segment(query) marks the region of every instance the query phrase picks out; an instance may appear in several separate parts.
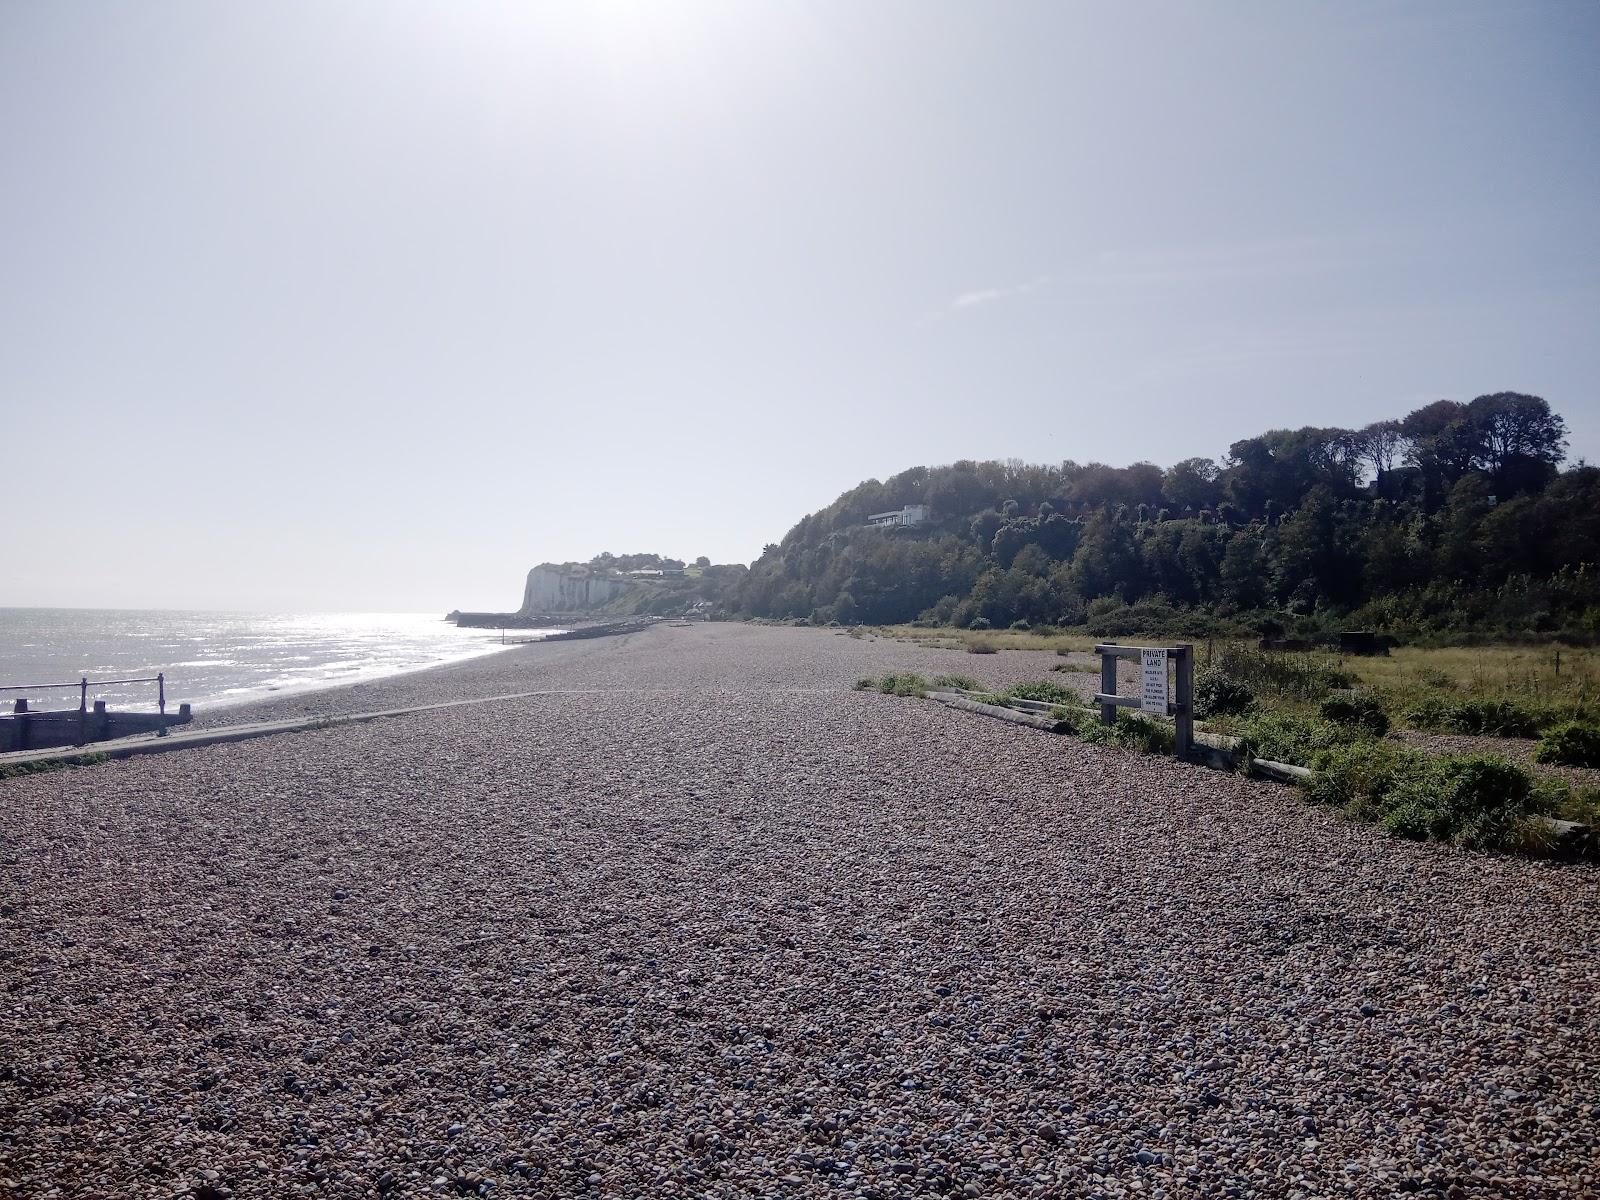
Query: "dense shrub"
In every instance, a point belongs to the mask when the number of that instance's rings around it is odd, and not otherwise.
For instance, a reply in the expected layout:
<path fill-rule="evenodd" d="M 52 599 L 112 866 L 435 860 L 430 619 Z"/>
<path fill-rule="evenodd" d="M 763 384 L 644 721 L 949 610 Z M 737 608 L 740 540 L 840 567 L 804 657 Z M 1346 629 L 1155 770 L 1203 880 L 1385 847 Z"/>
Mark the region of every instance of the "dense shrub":
<path fill-rule="evenodd" d="M 1509 700 L 1469 700 L 1449 707 L 1446 724 L 1452 732 L 1507 737 L 1537 737 L 1542 721 L 1540 715 L 1525 707 Z"/>
<path fill-rule="evenodd" d="M 993 643 L 986 640 L 972 640 L 966 647 L 967 653 L 985 655 L 998 653 L 998 647 Z"/>
<path fill-rule="evenodd" d="M 967 628 L 980 631 L 991 629 L 991 622 L 986 618 L 980 615 L 972 618 L 967 624 Z"/>
<path fill-rule="evenodd" d="M 977 691 L 983 689 L 981 683 L 971 677 L 959 674 L 941 674 L 933 678 L 932 685 L 937 688 L 951 688 L 972 691 Z"/>
<path fill-rule="evenodd" d="M 1334 695 L 1323 701 L 1319 708 L 1320 716 L 1324 719 L 1344 726 L 1356 728 L 1373 737 L 1382 737 L 1388 732 L 1390 723 L 1380 699 L 1371 693 L 1356 693 L 1345 695 Z"/>
<path fill-rule="evenodd" d="M 1543 852 L 1550 847 L 1551 831 L 1531 818 L 1561 810 L 1582 820 L 1580 800 L 1559 780 L 1536 780 L 1528 771 L 1494 755 L 1436 757 L 1382 741 L 1351 743 L 1316 754 L 1313 777 L 1304 786 L 1309 799 L 1337 807 L 1358 818 L 1375 822 L 1396 836 L 1443 841 L 1470 848 Z"/>
<path fill-rule="evenodd" d="M 1313 776 L 1303 786 L 1309 798 L 1318 803 L 1343 808 L 1352 815 L 1369 820 L 1379 819 L 1389 810 L 1388 797 L 1400 782 L 1425 770 L 1429 760 L 1422 752 L 1385 742 L 1350 742 L 1317 752 L 1312 758 Z"/>
<path fill-rule="evenodd" d="M 1398 781 L 1386 797 L 1386 810 L 1379 823 L 1397 836 L 1445 841 L 1470 849 L 1508 849 L 1527 844 L 1530 836 L 1529 817 L 1546 810 L 1550 800 L 1544 791 L 1535 789 L 1529 772 L 1495 755 L 1433 758 L 1424 769 Z"/>
<path fill-rule="evenodd" d="M 1243 749 L 1252 756 L 1304 766 L 1309 766 L 1316 753 L 1347 743 L 1352 735 L 1349 730 L 1324 720 L 1302 717 L 1278 711 L 1258 710 L 1245 718 L 1238 730 Z"/>
<path fill-rule="evenodd" d="M 1084 708 L 1067 705 L 1058 705 L 1051 708 L 1049 715 L 1055 720 L 1061 723 L 1065 732 L 1079 733 L 1080 728 L 1093 718 Z"/>
<path fill-rule="evenodd" d="M 1425 697 L 1403 713 L 1405 721 L 1414 728 L 1431 731 L 1445 728 L 1452 705 L 1437 697 Z"/>
<path fill-rule="evenodd" d="M 1219 667 L 1209 666 L 1196 673 L 1193 695 L 1196 716 L 1203 719 L 1221 715 L 1235 715 L 1245 713 L 1254 702 L 1254 694 L 1247 685 L 1234 679 Z"/>
<path fill-rule="evenodd" d="M 1413 727 L 1425 730 L 1445 730 L 1456 733 L 1505 737 L 1536 737 L 1546 718 L 1543 714 L 1511 700 L 1475 699 L 1452 703 L 1436 697 L 1426 697 L 1405 712 L 1404 719 Z"/>
<path fill-rule="evenodd" d="M 1112 744 L 1140 752 L 1167 754 L 1173 752 L 1175 736 L 1172 726 L 1162 722 L 1134 716 L 1122 710 L 1117 710 L 1113 724 L 1108 725 L 1093 719 L 1080 722 L 1077 732 L 1080 739 L 1092 744 Z"/>
<path fill-rule="evenodd" d="M 1575 821 L 1600 830 L 1600 787 L 1587 787 L 1579 789 L 1569 789 L 1561 799 L 1559 814 L 1566 819 Z"/>
<path fill-rule="evenodd" d="M 1540 762 L 1585 767 L 1600 767 L 1600 728 L 1576 722 L 1569 722 L 1549 731 L 1542 739 L 1535 751 L 1534 758 Z"/>

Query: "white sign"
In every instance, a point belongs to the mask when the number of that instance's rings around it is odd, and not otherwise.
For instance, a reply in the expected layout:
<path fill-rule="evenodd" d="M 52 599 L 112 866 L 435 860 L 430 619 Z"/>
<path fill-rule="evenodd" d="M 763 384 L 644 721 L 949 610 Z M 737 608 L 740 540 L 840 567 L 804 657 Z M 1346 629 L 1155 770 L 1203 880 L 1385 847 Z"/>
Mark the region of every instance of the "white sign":
<path fill-rule="evenodd" d="M 1141 648 L 1142 676 L 1141 710 L 1146 713 L 1165 716 L 1168 710 L 1167 649 Z"/>

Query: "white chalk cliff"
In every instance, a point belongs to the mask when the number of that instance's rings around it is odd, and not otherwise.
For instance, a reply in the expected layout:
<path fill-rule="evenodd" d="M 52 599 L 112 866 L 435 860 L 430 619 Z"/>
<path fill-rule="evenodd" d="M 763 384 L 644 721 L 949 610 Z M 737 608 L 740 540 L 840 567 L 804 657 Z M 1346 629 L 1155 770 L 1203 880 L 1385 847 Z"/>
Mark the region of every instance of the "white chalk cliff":
<path fill-rule="evenodd" d="M 535 567 L 528 574 L 520 615 L 526 616 L 541 613 L 578 612 L 597 608 L 627 592 L 633 585 L 624 579 L 596 573 L 589 568 L 546 563 Z"/>

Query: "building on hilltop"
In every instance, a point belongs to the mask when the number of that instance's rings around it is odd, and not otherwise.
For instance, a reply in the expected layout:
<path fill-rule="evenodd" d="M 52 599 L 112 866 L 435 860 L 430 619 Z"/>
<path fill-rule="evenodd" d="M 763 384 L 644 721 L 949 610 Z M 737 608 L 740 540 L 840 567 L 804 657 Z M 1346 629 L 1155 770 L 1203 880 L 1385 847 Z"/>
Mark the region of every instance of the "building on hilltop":
<path fill-rule="evenodd" d="M 916 505 L 907 505 L 900 510 L 870 515 L 866 523 L 872 526 L 914 526 L 929 519 L 929 509 L 927 505 Z"/>

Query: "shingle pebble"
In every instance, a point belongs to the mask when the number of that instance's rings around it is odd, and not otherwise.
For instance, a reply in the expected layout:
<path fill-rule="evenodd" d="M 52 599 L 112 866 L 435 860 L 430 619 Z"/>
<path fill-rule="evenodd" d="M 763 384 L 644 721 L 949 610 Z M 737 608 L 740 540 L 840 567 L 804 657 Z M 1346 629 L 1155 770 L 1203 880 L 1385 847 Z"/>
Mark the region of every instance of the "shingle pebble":
<path fill-rule="evenodd" d="M 716 625 L 522 649 L 450 668 L 240 711 L 221 719 L 360 709 L 521 690 L 549 695 L 0 781 L 0 1185 L 21 1196 L 814 1196 L 1592 1196 L 1600 1193 L 1595 995 L 1600 993 L 1600 871 L 1404 843 L 1301 803 L 1290 790 L 972 718 L 931 703 L 849 691 L 855 677 L 890 670 L 963 671 L 995 684 L 1043 676 L 1054 655 L 973 656 L 823 631 Z"/>

